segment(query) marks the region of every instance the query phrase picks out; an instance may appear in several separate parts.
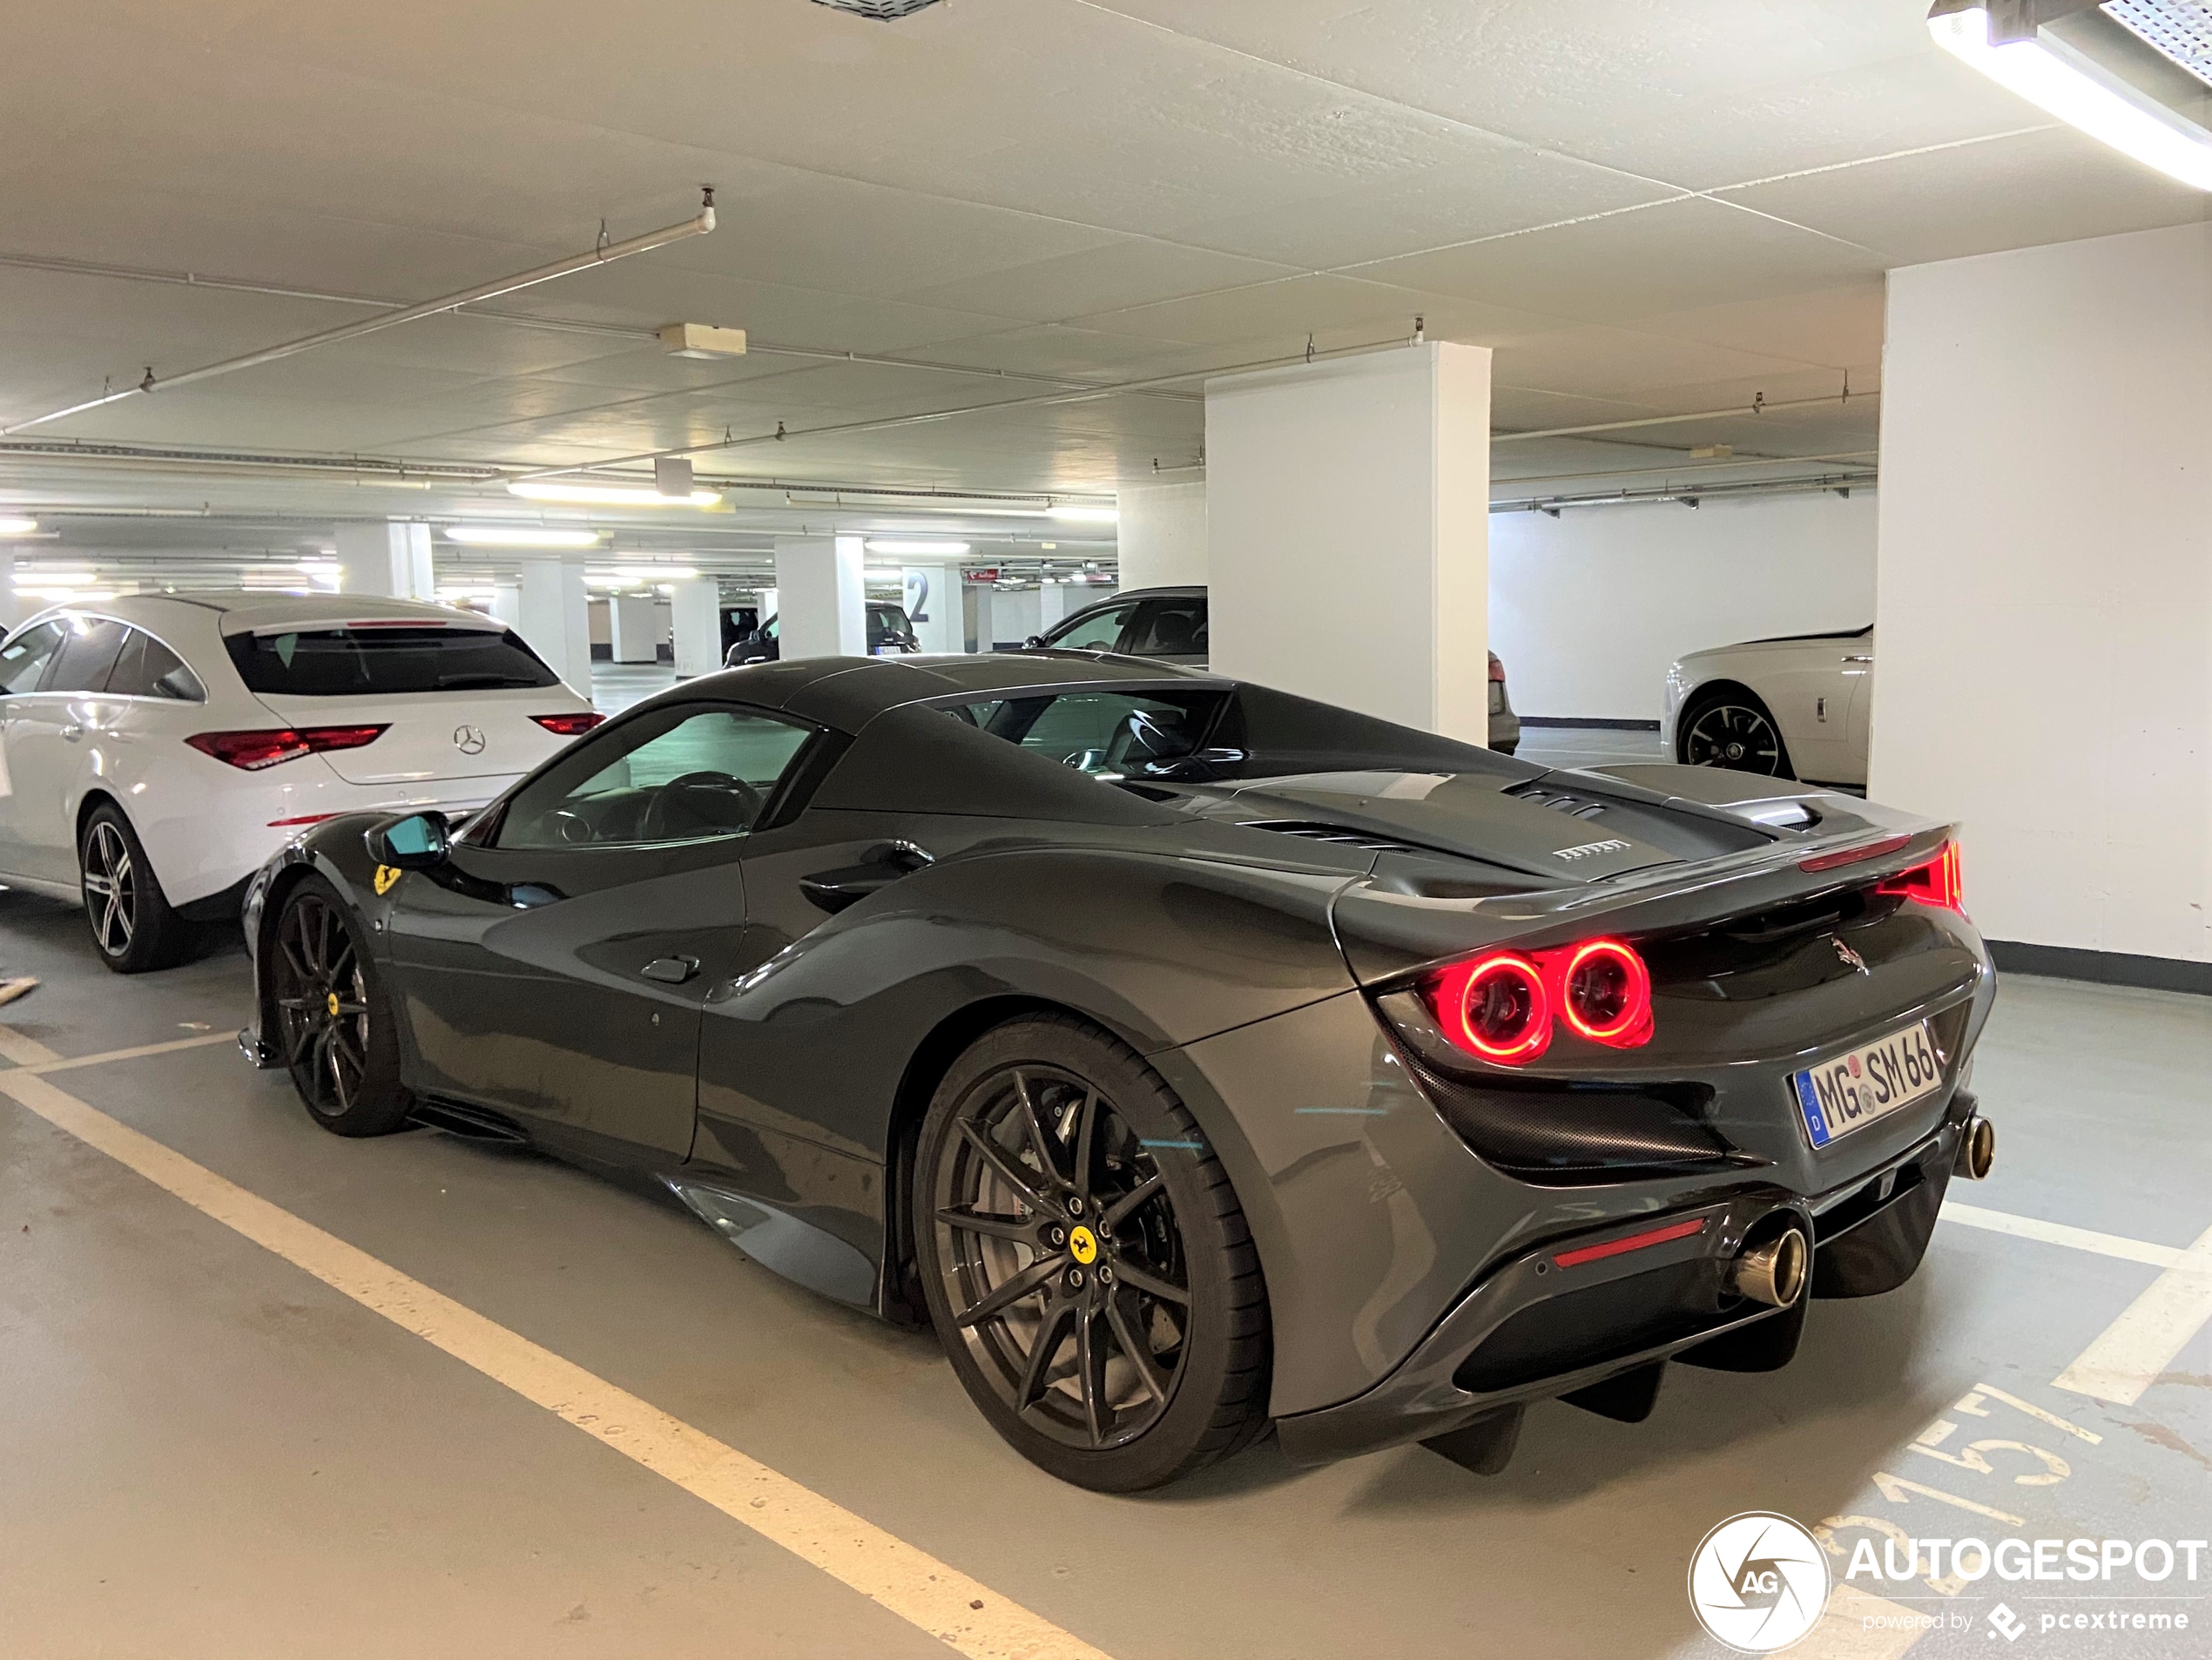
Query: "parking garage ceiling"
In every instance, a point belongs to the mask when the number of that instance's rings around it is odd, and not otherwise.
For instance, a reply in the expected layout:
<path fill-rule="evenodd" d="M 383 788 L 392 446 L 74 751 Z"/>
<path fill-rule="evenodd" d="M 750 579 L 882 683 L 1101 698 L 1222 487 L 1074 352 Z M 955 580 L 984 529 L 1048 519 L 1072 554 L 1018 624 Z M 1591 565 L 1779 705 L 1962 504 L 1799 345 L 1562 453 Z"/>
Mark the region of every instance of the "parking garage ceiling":
<path fill-rule="evenodd" d="M 2205 199 L 2048 122 L 1930 45 L 1922 0 L 1521 0 L 1440 5 L 1408 0 L 949 0 L 889 24 L 796 0 L 300 9 L 266 0 L 111 1 L 25 13 L 0 72 L 0 426 L 126 386 L 444 293 L 684 218 L 716 186 L 716 233 L 503 299 L 490 314 L 448 315 L 44 425 L 7 442 L 568 468 L 664 448 L 788 435 L 699 456 L 703 473 L 1008 491 L 1109 491 L 1119 478 L 1197 462 L 1204 433 L 1197 381 L 1053 404 L 1042 395 L 1399 340 L 1413 333 L 1495 348 L 1497 428 L 1546 431 L 1724 408 L 1745 413 L 1615 434 L 1615 442 L 1819 457 L 1871 451 L 1879 402 L 1883 271 L 1891 266 L 2197 219 Z M 41 506 L 192 508 L 311 520 L 421 510 L 425 503 L 354 478 L 23 451 L 0 456 L 0 500 Z M 651 331 L 674 320 L 748 329 L 748 356 L 702 361 L 666 355 Z M 1583 444 L 1557 440 L 1500 449 L 1500 482 L 1588 468 Z M 755 537 L 808 521 L 772 501 L 727 522 Z M 887 419 L 1002 404 L 938 422 L 885 428 Z"/>

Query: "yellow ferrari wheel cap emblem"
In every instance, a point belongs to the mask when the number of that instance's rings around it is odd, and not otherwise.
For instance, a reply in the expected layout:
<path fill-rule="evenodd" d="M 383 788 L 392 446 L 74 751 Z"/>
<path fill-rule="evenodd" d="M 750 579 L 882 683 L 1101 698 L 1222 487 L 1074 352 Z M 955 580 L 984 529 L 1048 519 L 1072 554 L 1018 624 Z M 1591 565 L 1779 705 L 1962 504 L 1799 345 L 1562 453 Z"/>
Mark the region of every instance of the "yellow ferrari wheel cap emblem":
<path fill-rule="evenodd" d="M 1087 1265 L 1093 1262 L 1098 1254 L 1098 1244 L 1096 1237 L 1089 1228 L 1078 1225 L 1072 1230 L 1069 1236 L 1069 1252 L 1077 1263 Z"/>
<path fill-rule="evenodd" d="M 335 991 L 327 994 L 327 1008 L 329 1015 L 334 1018 L 339 1017 L 341 1010 L 340 1000 Z"/>
<path fill-rule="evenodd" d="M 388 893 L 398 881 L 404 873 L 399 868 L 379 865 L 374 875 L 374 892 L 381 896 Z"/>

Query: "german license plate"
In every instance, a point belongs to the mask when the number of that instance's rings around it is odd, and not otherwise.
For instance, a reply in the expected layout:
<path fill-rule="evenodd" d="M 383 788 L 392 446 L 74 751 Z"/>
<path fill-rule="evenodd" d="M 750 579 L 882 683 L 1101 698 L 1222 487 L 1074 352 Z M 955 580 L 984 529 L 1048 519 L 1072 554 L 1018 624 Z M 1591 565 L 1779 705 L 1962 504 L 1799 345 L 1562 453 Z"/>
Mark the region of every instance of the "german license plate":
<path fill-rule="evenodd" d="M 1872 1122 L 1924 1100 L 1941 1088 L 1944 1076 L 1925 1020 L 1794 1075 L 1792 1082 L 1810 1142 L 1816 1150 Z"/>

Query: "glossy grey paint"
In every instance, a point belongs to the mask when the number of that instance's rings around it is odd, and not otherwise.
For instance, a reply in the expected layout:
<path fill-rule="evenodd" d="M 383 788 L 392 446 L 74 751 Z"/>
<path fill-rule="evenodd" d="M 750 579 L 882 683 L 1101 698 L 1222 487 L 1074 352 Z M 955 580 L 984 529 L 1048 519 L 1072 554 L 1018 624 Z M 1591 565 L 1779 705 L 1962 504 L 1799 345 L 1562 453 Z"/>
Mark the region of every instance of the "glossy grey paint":
<path fill-rule="evenodd" d="M 1962 919 L 1924 910 L 1850 920 L 1871 973 L 1786 953 L 1763 996 L 1707 995 L 1693 980 L 1662 984 L 1656 1041 L 1634 1052 L 1556 1045 L 1527 1079 L 1661 1079 L 1710 1091 L 1710 1122 L 1742 1151 L 1743 1168 L 1635 1179 L 1532 1184 L 1477 1157 L 1413 1084 L 1373 1005 L 1429 964 L 1501 940 L 1538 945 L 1609 932 L 1659 939 L 1866 883 L 1932 851 L 1945 831 L 1855 802 L 1683 767 L 1549 774 L 1494 756 L 1423 793 L 1424 773 L 1168 784 L 1136 795 L 1043 762 L 921 705 L 1047 685 L 1228 686 L 1213 678 L 1032 653 L 1020 658 L 789 662 L 706 677 L 647 704 L 725 697 L 816 722 L 846 750 L 801 812 L 750 837 L 607 854 L 596 882 L 536 856 L 462 845 L 441 880 L 414 873 L 377 897 L 358 819 L 318 827 L 263 873 L 249 912 L 263 926 L 293 872 L 320 868 L 346 894 L 401 990 L 409 1085 L 506 1116 L 554 1149 L 711 1193 L 734 1244 L 756 1232 L 781 1272 L 849 1299 L 854 1252 L 876 1269 L 878 1306 L 897 1312 L 897 1142 L 973 1022 L 1040 1004 L 1076 1010 L 1143 1052 L 1184 1101 L 1238 1188 L 1267 1278 L 1276 1341 L 1273 1410 L 1289 1415 L 1352 1403 L 1380 1387 L 1474 1287 L 1534 1244 L 1753 1188 L 1811 1196 L 1898 1157 L 1941 1119 L 1946 1096 L 1812 1153 L 1784 1088 L 1791 1068 L 1924 1012 L 1956 1011 L 1953 1083 L 1994 994 L 1981 942 Z M 851 865 L 896 840 L 934 860 L 833 915 L 803 896 L 800 877 Z M 1824 878 L 1801 861 L 1906 823 L 1911 846 Z M 1244 827 L 1291 817 L 1419 844 L 1403 854 Z M 692 980 L 660 986 L 637 971 L 671 952 L 698 957 Z M 1760 829 L 1745 815 L 1803 802 L 1818 823 Z M 1530 789 L 1599 806 L 1595 820 L 1541 805 Z M 518 907 L 514 893 L 547 881 L 569 897 Z M 1628 843 L 1594 858 L 1555 856 L 1588 840 Z"/>

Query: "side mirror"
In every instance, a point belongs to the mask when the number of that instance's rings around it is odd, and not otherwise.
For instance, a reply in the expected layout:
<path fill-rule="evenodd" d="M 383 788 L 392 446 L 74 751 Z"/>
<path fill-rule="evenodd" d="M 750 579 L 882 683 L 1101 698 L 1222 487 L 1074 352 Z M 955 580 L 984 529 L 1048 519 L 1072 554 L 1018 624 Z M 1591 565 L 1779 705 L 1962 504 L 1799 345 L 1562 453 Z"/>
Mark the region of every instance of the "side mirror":
<path fill-rule="evenodd" d="M 427 870 L 445 863 L 449 853 L 450 827 L 444 813 L 430 811 L 387 819 L 371 827 L 363 835 L 367 850 L 380 865 L 403 870 Z"/>
<path fill-rule="evenodd" d="M 1027 638 L 1024 643 L 1024 649 L 1037 649 L 1045 646 L 1045 637 L 1041 634 L 1034 634 Z"/>

